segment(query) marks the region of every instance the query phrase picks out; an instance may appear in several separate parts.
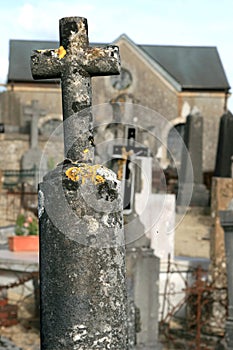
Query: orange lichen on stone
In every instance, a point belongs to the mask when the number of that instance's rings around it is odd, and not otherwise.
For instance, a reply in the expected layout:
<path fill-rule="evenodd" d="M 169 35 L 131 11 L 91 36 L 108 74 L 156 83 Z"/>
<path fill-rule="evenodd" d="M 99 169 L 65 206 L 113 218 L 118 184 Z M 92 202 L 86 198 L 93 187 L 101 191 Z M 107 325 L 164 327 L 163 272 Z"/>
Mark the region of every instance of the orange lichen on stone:
<path fill-rule="evenodd" d="M 79 168 L 75 167 L 73 167 L 69 168 L 66 172 L 66 176 L 73 181 L 78 181 L 80 179 L 79 172 Z"/>
<path fill-rule="evenodd" d="M 96 184 L 100 183 L 104 183 L 105 181 L 105 179 L 100 175 L 96 175 Z"/>
<path fill-rule="evenodd" d="M 99 165 L 91 165 L 83 164 L 78 167 L 72 167 L 68 169 L 65 173 L 67 177 L 73 181 L 77 181 L 81 180 L 82 184 L 86 184 L 85 183 L 88 179 L 92 181 L 95 184 L 105 183 L 105 179 L 102 175 L 98 174 L 98 170 L 99 170 L 101 166 Z"/>
<path fill-rule="evenodd" d="M 63 46 L 60 46 L 58 50 L 58 55 L 60 60 L 61 59 L 66 55 L 66 51 Z"/>

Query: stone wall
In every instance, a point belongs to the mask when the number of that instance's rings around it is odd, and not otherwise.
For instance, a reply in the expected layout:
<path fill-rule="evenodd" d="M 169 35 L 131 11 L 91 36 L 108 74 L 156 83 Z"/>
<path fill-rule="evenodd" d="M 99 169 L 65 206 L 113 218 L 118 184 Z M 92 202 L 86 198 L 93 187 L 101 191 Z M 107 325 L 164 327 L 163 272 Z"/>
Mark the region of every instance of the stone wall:
<path fill-rule="evenodd" d="M 60 85 L 51 86 L 47 85 L 46 87 L 42 86 L 44 85 L 35 87 L 30 84 L 22 86 L 14 85 L 13 90 L 6 91 L 0 94 L 0 111 L 1 109 L 0 117 L 0 121 L 8 125 L 16 125 L 24 129 L 29 124 L 29 120 L 26 119 L 24 115 L 23 110 L 24 105 L 30 105 L 32 100 L 39 100 L 39 107 L 45 110 L 47 115 L 50 115 L 60 119 L 62 112 L 61 94 Z"/>
<path fill-rule="evenodd" d="M 29 135 L 17 134 L 0 134 L 0 143 L 1 147 L 0 158 L 0 170 L 20 170 L 21 159 L 23 155 L 29 148 Z M 56 141 L 52 140 L 48 142 L 48 138 L 43 137 L 39 137 L 39 146 L 41 150 L 45 152 L 48 160 L 49 165 L 48 165 L 50 169 L 56 166 L 57 163 L 63 159 L 63 148 L 62 141 L 63 143 L 62 137 L 58 138 Z"/>

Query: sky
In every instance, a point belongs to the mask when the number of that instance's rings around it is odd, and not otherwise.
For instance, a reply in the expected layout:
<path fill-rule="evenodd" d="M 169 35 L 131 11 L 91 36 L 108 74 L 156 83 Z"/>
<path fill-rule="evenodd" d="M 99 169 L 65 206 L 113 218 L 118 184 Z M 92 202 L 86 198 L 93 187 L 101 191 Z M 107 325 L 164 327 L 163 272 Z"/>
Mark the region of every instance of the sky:
<path fill-rule="evenodd" d="M 68 16 L 81 16 L 87 18 L 89 30 L 89 41 L 111 43 L 123 33 L 127 34 L 136 44 L 175 45 L 216 46 L 230 85 L 233 92 L 233 0 L 227 0 L 109 0 L 19 0 L 0 0 L 0 47 L 1 51 L 0 58 L 0 84 L 4 84 L 7 78 L 9 47 L 9 39 L 34 40 L 59 40 L 59 19 Z M 229 101 L 229 109 L 233 112 L 233 96 Z"/>

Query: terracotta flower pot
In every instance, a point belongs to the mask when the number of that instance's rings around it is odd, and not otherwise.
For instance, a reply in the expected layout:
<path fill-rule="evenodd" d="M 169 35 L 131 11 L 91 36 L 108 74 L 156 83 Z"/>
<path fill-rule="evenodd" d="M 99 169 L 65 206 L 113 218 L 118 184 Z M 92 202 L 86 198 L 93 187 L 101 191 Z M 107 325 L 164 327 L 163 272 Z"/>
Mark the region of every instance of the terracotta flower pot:
<path fill-rule="evenodd" d="M 8 237 L 8 242 L 9 250 L 14 251 L 39 251 L 39 236 L 37 235 L 30 235 L 28 236 L 12 236 Z"/>

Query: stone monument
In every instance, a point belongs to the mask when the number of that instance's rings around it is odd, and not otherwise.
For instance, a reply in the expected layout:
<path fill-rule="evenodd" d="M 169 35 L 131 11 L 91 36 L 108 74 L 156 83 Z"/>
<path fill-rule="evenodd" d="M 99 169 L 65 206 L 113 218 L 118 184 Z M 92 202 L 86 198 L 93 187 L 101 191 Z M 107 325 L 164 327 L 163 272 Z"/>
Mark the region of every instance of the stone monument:
<path fill-rule="evenodd" d="M 233 200 L 231 200 L 227 209 L 219 212 L 221 223 L 224 230 L 224 237 L 226 257 L 227 277 L 227 284 L 228 306 L 228 313 L 226 322 L 225 337 L 227 345 L 227 349 L 233 349 L 233 292 L 232 294 L 233 288 Z"/>
<path fill-rule="evenodd" d="M 34 51 L 31 59 L 33 77 L 37 79 L 61 78 L 64 124 L 65 160 L 53 171 L 46 175 L 39 188 L 40 248 L 41 312 L 41 350 L 107 349 L 127 349 L 127 311 L 125 276 L 125 253 L 122 214 L 122 204 L 118 182 L 114 173 L 101 165 L 94 165 L 94 150 L 91 105 L 91 76 L 118 74 L 120 69 L 119 53 L 117 46 L 89 47 L 87 20 L 81 17 L 68 17 L 60 19 L 60 48 L 55 50 L 46 50 Z"/>
<path fill-rule="evenodd" d="M 35 177 L 32 183 L 33 187 L 37 189 L 38 181 L 38 172 L 39 170 L 45 174 L 47 171 L 47 165 L 45 156 L 42 159 L 42 152 L 39 146 L 38 141 L 38 120 L 40 116 L 44 116 L 46 113 L 45 109 L 40 108 L 37 100 L 32 100 L 30 105 L 24 105 L 24 114 L 29 118 L 30 122 L 30 146 L 28 150 L 24 154 L 21 161 L 21 171 L 30 170 L 34 170 L 35 174 Z M 31 179 L 27 179 L 25 176 L 25 180 L 30 182 Z M 43 161 L 43 164 L 40 162 Z"/>
<path fill-rule="evenodd" d="M 124 215 L 126 250 L 126 269 L 128 292 L 129 308 L 135 319 L 135 332 L 129 332 L 129 350 L 134 348 L 146 350 L 153 349 L 160 349 L 160 345 L 158 341 L 158 330 L 159 288 L 158 284 L 159 278 L 160 259 L 154 255 L 153 249 L 150 246 L 150 240 L 145 233 L 145 228 L 135 208 L 135 197 L 136 191 L 140 191 L 140 180 L 140 168 L 144 165 L 143 161 L 151 158 L 150 149 L 142 145 L 137 141 L 139 131 L 136 126 L 124 122 L 125 116 L 120 109 L 117 102 L 112 103 L 113 111 L 113 120 L 117 122 L 110 125 L 113 134 L 116 142 L 111 144 L 112 152 L 112 166 L 122 184 L 122 189 L 124 201 Z M 121 108 L 129 115 L 133 110 L 132 105 L 127 104 L 126 108 Z M 152 169 L 150 167 L 145 170 L 149 172 L 148 176 L 150 179 Z M 132 302 L 134 305 L 134 312 L 132 312 Z M 123 129 L 124 137 L 121 136 Z"/>
<path fill-rule="evenodd" d="M 187 164 L 187 152 L 182 152 L 181 169 L 181 174 L 180 179 L 181 189 L 180 194 L 177 199 L 177 206 L 183 207 L 188 201 L 185 197 L 186 191 L 186 187 L 193 187 L 191 199 L 190 206 L 197 206 L 204 207 L 209 204 L 209 195 L 208 191 L 203 183 L 202 158 L 202 152 L 203 148 L 202 144 L 203 132 L 203 118 L 200 113 L 197 109 L 193 109 L 187 117 L 184 134 L 184 142 L 190 156 L 192 164 L 192 170 Z M 190 173 L 193 170 L 193 181 Z"/>
<path fill-rule="evenodd" d="M 218 145 L 217 152 L 215 169 L 214 174 L 215 177 L 220 177 L 227 178 L 231 177 L 231 162 L 232 164 L 231 158 L 233 155 L 233 144 L 232 140 L 233 128 L 233 116 L 231 112 L 227 111 L 221 118 L 220 122 L 219 133 Z"/>

